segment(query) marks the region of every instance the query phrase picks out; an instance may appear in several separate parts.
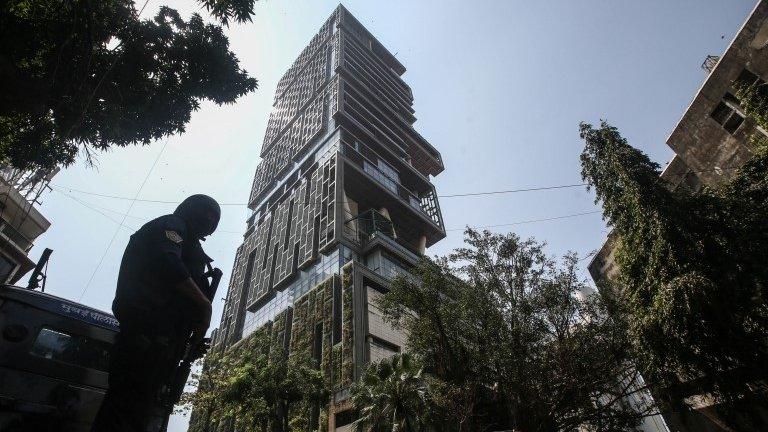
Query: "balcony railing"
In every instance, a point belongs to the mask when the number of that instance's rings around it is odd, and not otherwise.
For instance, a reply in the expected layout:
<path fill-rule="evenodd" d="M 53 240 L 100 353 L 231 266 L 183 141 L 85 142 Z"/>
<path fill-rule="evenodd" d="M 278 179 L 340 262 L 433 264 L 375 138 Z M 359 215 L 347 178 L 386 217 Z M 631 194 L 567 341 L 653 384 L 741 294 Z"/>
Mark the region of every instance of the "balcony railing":
<path fill-rule="evenodd" d="M 352 162 L 368 174 L 378 183 L 398 197 L 402 202 L 421 213 L 442 228 L 441 221 L 435 209 L 423 207 L 426 204 L 431 205 L 435 204 L 433 200 L 420 197 L 405 187 L 390 173 L 386 172 L 377 166 L 377 161 L 371 160 L 377 158 L 373 151 L 361 143 L 357 143 L 364 152 L 372 156 L 368 157 L 346 142 L 341 147 L 343 154 Z"/>
<path fill-rule="evenodd" d="M 414 262 L 418 260 L 418 245 L 409 241 L 405 238 L 396 234 L 396 228 L 391 221 L 375 210 L 371 209 L 345 221 L 344 226 L 345 237 L 355 244 L 363 248 L 367 245 L 375 241 L 388 245 L 388 247 L 399 252 L 407 257 Z M 404 227 L 400 227 L 397 231 L 401 231 Z"/>
<path fill-rule="evenodd" d="M 31 249 L 33 245 L 32 241 L 25 236 L 16 229 L 7 223 L 3 222 L 0 222 L 0 233 L 5 236 L 13 243 L 26 253 Z"/>
<path fill-rule="evenodd" d="M 391 238 L 395 238 L 395 232 L 392 222 L 377 211 L 371 209 L 358 215 L 355 217 L 345 222 L 345 226 L 347 233 L 351 235 L 351 239 L 361 245 L 365 245 L 369 241 L 376 235 L 383 235 Z"/>

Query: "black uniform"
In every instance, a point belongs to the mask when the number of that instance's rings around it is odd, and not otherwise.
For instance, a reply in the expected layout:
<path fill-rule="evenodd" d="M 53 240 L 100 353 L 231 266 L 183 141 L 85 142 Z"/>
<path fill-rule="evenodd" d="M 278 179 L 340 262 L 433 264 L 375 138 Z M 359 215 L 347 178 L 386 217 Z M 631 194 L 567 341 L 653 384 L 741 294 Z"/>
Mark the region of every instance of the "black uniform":
<path fill-rule="evenodd" d="M 212 198 L 202 195 L 195 195 L 182 202 L 173 214 L 160 217 L 149 222 L 132 235 L 122 259 L 112 311 L 121 325 L 110 359 L 109 389 L 92 428 L 92 432 L 146 432 L 151 419 L 158 411 L 158 392 L 171 375 L 182 356 L 189 334 L 191 304 L 175 290 L 175 286 L 190 277 L 205 291 L 207 280 L 204 275 L 207 264 L 212 261 L 203 251 L 200 239 L 212 233 L 217 226 L 220 214 L 219 206 Z"/>

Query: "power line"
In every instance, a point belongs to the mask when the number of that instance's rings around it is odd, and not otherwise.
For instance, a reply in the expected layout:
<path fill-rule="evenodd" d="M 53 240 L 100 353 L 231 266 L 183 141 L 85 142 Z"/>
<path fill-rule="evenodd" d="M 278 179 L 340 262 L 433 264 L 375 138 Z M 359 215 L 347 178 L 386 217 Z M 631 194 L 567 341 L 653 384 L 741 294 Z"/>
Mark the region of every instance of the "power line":
<path fill-rule="evenodd" d="M 86 191 L 81 190 L 73 188 L 67 186 L 53 185 L 54 187 L 82 194 L 101 197 L 115 199 L 126 200 L 140 202 L 162 203 L 165 204 L 176 204 L 181 203 L 178 201 L 149 200 L 147 199 L 133 199 L 128 197 L 112 195 L 98 193 Z"/>
<path fill-rule="evenodd" d="M 438 195 L 437 198 L 449 198 L 475 196 L 527 192 L 551 190 L 586 186 L 586 183 L 571 184 L 551 186 L 503 190 L 475 192 L 455 194 L 445 195 Z M 116 195 L 92 192 L 61 185 L 52 185 L 58 188 L 82 194 L 96 196 L 105 198 L 125 200 L 140 202 L 167 204 L 177 204 L 181 201 L 142 199 L 135 199 L 128 197 Z M 220 203 L 221 206 L 247 206 L 248 203 L 241 202 L 239 203 Z"/>
<path fill-rule="evenodd" d="M 52 188 L 55 192 L 59 193 L 92 210 L 104 216 L 117 224 L 121 223 L 104 212 L 104 211 L 112 213 L 119 216 L 122 216 L 147 223 L 151 219 L 131 215 L 114 210 L 99 206 L 96 206 L 91 203 L 86 202 L 63 191 L 57 188 Z M 217 233 L 228 233 L 242 235 L 244 232 L 229 230 L 216 230 Z M 135 232 L 137 229 L 123 223 L 123 226 L 129 228 Z"/>
<path fill-rule="evenodd" d="M 525 220 L 516 222 L 492 225 L 482 226 L 468 226 L 469 228 L 476 229 L 485 229 L 501 227 L 518 225 L 538 222 L 542 222 L 563 219 L 577 217 L 586 215 L 602 213 L 599 210 L 592 211 L 572 214 L 553 217 L 538 219 Z M 448 229 L 445 231 L 458 231 L 467 229 L 465 228 L 456 228 Z"/>
<path fill-rule="evenodd" d="M 54 191 L 61 194 L 66 197 L 91 210 L 101 215 L 115 223 L 136 232 L 136 229 L 130 226 L 125 224 L 121 224 L 118 220 L 103 212 L 108 211 L 114 212 L 111 210 L 105 209 L 101 209 L 94 206 L 73 196 L 60 191 L 54 188 Z"/>
<path fill-rule="evenodd" d="M 482 192 L 477 192 L 457 194 L 443 195 L 438 195 L 439 198 L 445 198 L 464 197 L 471 196 L 490 195 L 525 192 L 538 191 L 569 188 L 587 186 L 587 183 L 580 183 L 578 184 L 573 184 L 542 187 L 529 188 L 517 189 L 494 191 Z"/>
<path fill-rule="evenodd" d="M 89 279 L 79 297 L 77 302 L 80 302 L 87 291 L 95 276 L 102 264 L 105 258 L 127 217 L 134 205 L 136 200 L 140 194 L 154 169 L 164 152 L 170 138 L 167 138 L 161 149 L 158 153 L 153 163 L 145 176 L 134 197 L 127 211 L 113 235 L 103 253 L 98 263 L 94 269 Z"/>
<path fill-rule="evenodd" d="M 484 229 L 518 225 L 532 223 L 564 219 L 588 215 L 602 213 L 598 210 L 585 212 L 566 215 L 537 219 L 526 220 L 502 224 L 482 226 L 470 226 L 470 228 L 477 229 Z M 97 209 L 78 199 L 60 190 L 56 189 L 56 191 L 101 214 L 117 223 L 118 222 Z M 129 217 L 140 220 L 147 221 L 147 219 L 145 219 L 129 215 L 101 207 L 102 210 L 111 212 L 121 216 Z M 217 233 L 243 234 L 242 232 L 229 230 L 216 230 Z M 446 229 L 446 231 L 462 231 L 466 229 L 466 227 L 461 228 L 456 228 Z"/>
<path fill-rule="evenodd" d="M 563 189 L 588 186 L 588 183 L 576 183 L 559 185 L 512 189 L 484 191 L 451 194 L 437 195 L 438 198 L 451 198 L 505 194 Z M 177 204 L 181 201 L 144 199 L 136 199 L 129 197 L 88 191 L 61 185 L 51 185 L 59 188 L 82 194 L 114 199 L 126 200 L 140 202 L 167 204 Z M 698 171 L 690 170 L 683 173 L 674 173 L 678 175 L 688 173 L 698 174 L 726 170 L 737 169 L 742 166 L 717 167 L 712 169 Z M 232 203 L 220 203 L 221 206 L 248 206 L 248 203 L 242 202 Z"/>

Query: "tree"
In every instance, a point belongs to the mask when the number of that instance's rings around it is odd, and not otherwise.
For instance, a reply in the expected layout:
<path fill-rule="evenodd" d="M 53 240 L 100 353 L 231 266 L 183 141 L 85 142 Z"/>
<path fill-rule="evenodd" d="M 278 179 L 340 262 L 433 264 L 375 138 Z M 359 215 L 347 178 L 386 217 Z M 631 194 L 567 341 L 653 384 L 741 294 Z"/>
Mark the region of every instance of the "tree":
<path fill-rule="evenodd" d="M 569 253 L 560 264 L 545 255 L 544 245 L 532 239 L 524 240 L 514 234 L 494 234 L 467 229 L 465 236 L 466 245 L 445 258 L 425 260 L 413 270 L 414 278 L 398 278 L 378 305 L 389 319 L 408 333 L 408 349 L 422 359 L 425 371 L 433 378 L 427 400 L 429 407 L 426 422 L 432 430 L 454 431 L 511 430 L 526 432 L 590 430 L 595 431 L 631 430 L 652 407 L 643 404 L 631 405 L 630 398 L 643 391 L 627 353 L 626 329 L 623 322 L 608 314 L 604 300 L 593 294 L 577 274 L 577 256 Z"/>
<path fill-rule="evenodd" d="M 394 432 L 416 432 L 422 430 L 421 419 L 425 410 L 425 400 L 426 386 L 420 365 L 412 356 L 406 353 L 395 355 L 368 366 L 358 383 L 352 387 L 352 403 L 361 415 L 355 422 L 353 427 L 358 431 L 377 431 L 390 430 Z"/>
<path fill-rule="evenodd" d="M 257 432 L 282 432 L 310 430 L 312 406 L 326 403 L 329 395 L 321 372 L 315 368 L 312 360 L 301 354 L 286 356 L 282 349 L 272 345 L 268 333 L 255 333 L 243 344 L 223 353 L 212 352 L 206 358 L 203 373 L 194 377 L 192 383 L 196 390 L 184 395 L 183 403 L 187 410 L 194 405 L 196 418 L 191 423 L 191 430 L 206 431 L 213 426 L 228 421 L 235 429 Z"/>
<path fill-rule="evenodd" d="M 183 132 L 192 112 L 199 108 L 201 100 L 209 100 L 219 105 L 231 103 L 257 88 L 257 81 L 241 69 L 221 26 L 204 22 L 200 15 L 194 14 L 187 22 L 173 9 L 163 6 L 153 19 L 141 19 L 133 0 L 76 0 L 63 2 L 55 0 L 8 0 L 0 5 L 0 161 L 20 169 L 49 168 L 73 163 L 78 152 L 82 151 L 90 162 L 93 151 L 136 144 L 146 144 L 165 136 Z M 223 23 L 251 20 L 254 0 L 200 0 L 201 4 Z"/>
<path fill-rule="evenodd" d="M 193 387 L 194 391 L 185 391 L 182 395 L 177 412 L 188 412 L 194 406 L 189 425 L 189 432 L 208 432 L 219 421 L 223 406 L 222 402 L 215 390 L 216 386 L 224 381 L 224 376 L 230 365 L 231 361 L 230 357 L 219 351 L 214 350 L 207 353 L 205 357 L 197 362 L 196 367 L 203 368 L 201 372 L 192 372 L 187 384 Z"/>
<path fill-rule="evenodd" d="M 734 85 L 739 103 L 747 116 L 765 131 L 768 131 L 768 84 L 749 73 L 744 79 L 737 79 Z M 750 141 L 757 147 L 766 145 L 768 140 L 763 134 L 756 132 L 750 137 Z M 749 78 L 754 77 L 754 80 Z"/>
<path fill-rule="evenodd" d="M 768 358 L 768 308 L 766 302 L 768 279 L 768 163 L 768 150 L 764 147 L 725 184 L 696 193 L 673 191 L 659 177 L 659 167 L 640 151 L 630 146 L 614 127 L 602 121 L 599 129 L 583 123 L 580 130 L 586 145 L 581 157 L 583 179 L 595 190 L 597 200 L 602 204 L 604 216 L 617 239 L 616 259 L 620 272 L 611 289 L 621 297 L 628 318 L 630 339 L 644 375 L 657 386 L 656 393 L 675 406 L 683 405 L 688 395 L 706 395 L 723 404 L 729 411 L 746 407 L 768 396 L 758 383 L 766 382 Z"/>

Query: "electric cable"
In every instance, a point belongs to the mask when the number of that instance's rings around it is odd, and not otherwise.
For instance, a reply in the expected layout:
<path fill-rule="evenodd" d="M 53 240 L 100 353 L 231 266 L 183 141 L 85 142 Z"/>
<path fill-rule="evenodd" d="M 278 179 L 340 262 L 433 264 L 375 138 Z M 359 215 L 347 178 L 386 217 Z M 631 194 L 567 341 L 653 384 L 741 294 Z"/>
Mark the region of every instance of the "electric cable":
<path fill-rule="evenodd" d="M 569 184 L 523 188 L 472 192 L 452 194 L 437 195 L 437 198 L 453 198 L 504 194 L 553 190 L 580 187 L 587 187 L 588 183 L 575 183 Z M 167 204 L 177 204 L 181 201 L 146 199 L 135 199 L 130 197 L 87 191 L 62 185 L 51 185 L 72 192 L 106 198 L 125 200 L 140 202 Z M 698 174 L 708 172 L 714 172 L 724 170 L 736 169 L 741 166 L 734 166 L 732 167 L 718 167 L 713 169 L 698 171 L 686 171 L 686 173 L 693 173 Z M 246 202 L 219 203 L 222 206 L 249 206 Z M 686 174 L 684 173 L 675 173 L 678 174 Z"/>
<path fill-rule="evenodd" d="M 168 143 L 168 138 L 164 144 L 142 182 L 135 196 L 131 198 L 117 195 L 106 194 L 82 190 L 60 185 L 51 185 L 59 192 L 67 196 L 82 205 L 101 214 L 114 222 L 118 223 L 117 228 L 79 297 L 78 301 L 80 301 L 90 286 L 96 274 L 101 266 L 119 231 L 123 227 L 134 229 L 124 224 L 127 217 L 137 218 L 129 214 L 136 202 L 143 202 L 167 204 L 178 204 L 178 201 L 142 199 L 138 198 L 148 179 L 162 155 Z M 122 220 L 118 222 L 93 206 L 65 193 L 61 189 L 82 194 L 112 199 L 129 200 L 130 204 L 127 213 L 122 213 L 112 210 L 106 210 L 122 216 Z M 501 190 L 473 192 L 441 195 L 437 195 L 438 198 L 452 198 L 530 192 L 562 189 L 588 186 L 587 182 L 572 184 Z M 446 229 L 445 232 L 464 230 L 468 228 L 477 229 L 486 229 L 565 219 L 601 213 L 601 210 L 590 211 L 545 218 L 525 220 L 502 224 Z M 699 173 L 738 168 L 739 167 L 719 167 L 713 169 L 701 171 L 688 171 L 685 173 Z M 247 206 L 249 203 L 220 203 L 221 206 Z M 222 230 L 218 232 L 235 233 L 240 234 L 239 232 Z"/>
<path fill-rule="evenodd" d="M 132 201 L 125 215 L 118 226 L 103 253 L 99 261 L 88 280 L 77 301 L 80 302 L 90 286 L 95 276 L 103 263 L 105 258 L 127 217 L 134 205 L 150 176 L 165 150 L 169 141 L 170 137 L 166 139 L 166 140 L 161 149 L 158 153 L 153 163 L 145 176 Z"/>
<path fill-rule="evenodd" d="M 121 225 L 120 221 L 103 212 L 112 210 L 102 209 L 98 208 L 92 205 L 73 196 L 54 189 L 55 192 L 59 193 L 64 196 L 89 209 L 103 216 L 116 224 Z M 136 229 L 126 224 L 122 224 L 122 226 L 131 230 L 135 232 Z"/>
<path fill-rule="evenodd" d="M 560 189 L 578 187 L 587 186 L 587 183 L 580 183 L 578 184 L 572 184 L 552 186 L 517 189 L 493 191 L 481 192 L 476 192 L 456 194 L 444 195 L 438 195 L 438 198 L 446 198 L 463 197 L 474 196 L 489 195 L 513 193 L 526 192 Z"/>
<path fill-rule="evenodd" d="M 119 225 L 120 222 L 108 215 L 104 213 L 104 211 L 112 213 L 119 216 L 123 216 L 129 218 L 145 223 L 151 219 L 131 215 L 114 210 L 92 204 L 77 198 L 57 188 L 51 188 L 56 192 L 71 199 L 76 202 L 96 212 L 101 214 Z M 216 233 L 229 233 L 242 235 L 244 232 L 229 230 L 218 230 L 217 228 Z M 123 223 L 123 227 L 130 228 L 134 233 L 137 229 Z"/>
<path fill-rule="evenodd" d="M 516 189 L 491 191 L 474 192 L 448 195 L 437 195 L 438 198 L 449 198 L 475 196 L 527 192 L 551 190 L 586 186 L 586 182 L 581 184 L 572 184 L 540 187 Z M 167 204 L 177 204 L 181 201 L 145 199 L 133 199 L 129 197 L 93 192 L 61 185 L 54 185 L 54 186 L 71 192 L 113 199 L 128 200 L 140 202 Z M 221 206 L 247 206 L 249 203 L 240 202 L 238 203 L 220 203 Z"/>
<path fill-rule="evenodd" d="M 599 209 L 594 211 L 590 211 L 552 217 L 519 221 L 509 223 L 481 226 L 468 226 L 469 228 L 476 229 L 485 229 L 541 222 L 572 218 L 586 215 L 602 213 Z M 118 222 L 96 208 L 60 190 L 56 189 L 56 192 L 60 193 L 93 210 L 118 223 Z M 147 219 L 132 216 L 113 210 L 102 208 L 102 210 L 111 212 L 115 214 L 140 220 L 147 221 Z M 230 230 L 216 230 L 217 233 L 243 234 L 243 232 Z M 452 231 L 463 231 L 468 227 L 462 227 L 460 228 L 454 228 L 446 229 L 447 232 Z"/>
<path fill-rule="evenodd" d="M 519 225 L 531 223 L 542 222 L 564 219 L 594 214 L 602 213 L 602 210 L 594 210 L 596 211 L 591 211 L 572 214 L 552 217 L 546 218 L 526 220 L 508 223 L 492 225 L 482 226 L 469 226 L 462 228 L 456 228 L 446 229 L 446 231 L 457 231 L 464 230 L 468 228 L 475 229 L 485 229 L 509 226 Z"/>

